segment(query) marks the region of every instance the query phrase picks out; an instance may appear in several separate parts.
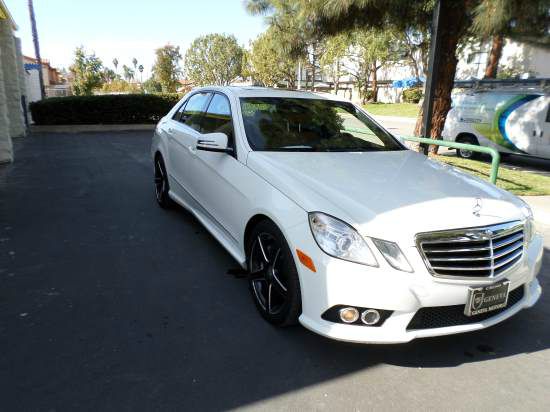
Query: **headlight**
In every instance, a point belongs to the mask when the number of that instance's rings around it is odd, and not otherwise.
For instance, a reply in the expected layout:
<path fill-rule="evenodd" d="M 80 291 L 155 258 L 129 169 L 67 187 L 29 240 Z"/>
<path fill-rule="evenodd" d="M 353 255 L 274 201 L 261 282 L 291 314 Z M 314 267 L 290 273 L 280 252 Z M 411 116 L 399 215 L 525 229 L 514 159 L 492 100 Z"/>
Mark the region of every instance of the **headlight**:
<path fill-rule="evenodd" d="M 396 243 L 379 239 L 372 238 L 372 240 L 381 253 L 389 264 L 395 269 L 407 272 L 414 272 L 411 266 L 399 247 Z"/>
<path fill-rule="evenodd" d="M 340 220 L 320 212 L 311 212 L 309 216 L 310 227 L 315 240 L 321 249 L 329 255 L 340 259 L 372 266 L 378 266 L 376 259 L 366 242 L 358 232 L 349 225 Z"/>
<path fill-rule="evenodd" d="M 524 205 L 521 209 L 522 212 L 525 217 L 524 222 L 524 238 L 526 243 L 529 244 L 533 239 L 535 235 L 536 231 L 533 213 L 531 209 L 526 202 L 523 201 Z"/>

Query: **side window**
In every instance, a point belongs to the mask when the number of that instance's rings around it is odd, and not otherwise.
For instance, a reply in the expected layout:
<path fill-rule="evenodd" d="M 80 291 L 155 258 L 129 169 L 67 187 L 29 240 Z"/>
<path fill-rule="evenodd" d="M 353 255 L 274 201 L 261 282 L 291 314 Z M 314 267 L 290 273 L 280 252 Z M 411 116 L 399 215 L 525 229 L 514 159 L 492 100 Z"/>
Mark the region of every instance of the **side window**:
<path fill-rule="evenodd" d="M 207 103 L 210 97 L 210 93 L 206 92 L 198 93 L 190 97 L 182 113 L 181 117 L 179 121 L 200 132 L 200 121 Z"/>
<path fill-rule="evenodd" d="M 178 109 L 174 114 L 172 118 L 174 120 L 175 120 L 179 121 L 183 111 L 187 103 L 187 100 L 183 102 Z"/>
<path fill-rule="evenodd" d="M 229 100 L 225 96 L 215 93 L 202 120 L 202 124 L 201 133 L 207 133 L 220 132 L 225 133 L 228 137 L 228 142 L 229 146 L 233 146 L 234 136 L 233 125 Z"/>

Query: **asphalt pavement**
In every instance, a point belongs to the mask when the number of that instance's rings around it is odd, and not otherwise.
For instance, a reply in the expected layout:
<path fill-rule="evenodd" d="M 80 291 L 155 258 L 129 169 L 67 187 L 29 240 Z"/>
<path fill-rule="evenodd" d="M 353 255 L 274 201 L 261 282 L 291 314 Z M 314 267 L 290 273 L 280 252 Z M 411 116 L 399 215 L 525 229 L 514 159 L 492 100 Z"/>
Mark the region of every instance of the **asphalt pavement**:
<path fill-rule="evenodd" d="M 550 409 L 550 251 L 550 228 L 542 228 L 547 238 L 542 274 L 543 295 L 537 306 L 487 330 L 467 334 L 418 340 L 402 345 L 360 345 L 331 341 L 300 328 L 278 329 L 266 324 L 256 312 L 245 281 L 230 274 L 237 266 L 228 253 L 184 209 L 160 210 L 155 203 L 149 158 L 150 132 L 118 132 L 114 133 L 38 134 L 15 141 L 15 164 L 0 167 L 0 409 L 8 411 L 53 411 L 224 410 L 228 409 L 360 411 L 365 410 L 513 410 L 546 411 Z"/>

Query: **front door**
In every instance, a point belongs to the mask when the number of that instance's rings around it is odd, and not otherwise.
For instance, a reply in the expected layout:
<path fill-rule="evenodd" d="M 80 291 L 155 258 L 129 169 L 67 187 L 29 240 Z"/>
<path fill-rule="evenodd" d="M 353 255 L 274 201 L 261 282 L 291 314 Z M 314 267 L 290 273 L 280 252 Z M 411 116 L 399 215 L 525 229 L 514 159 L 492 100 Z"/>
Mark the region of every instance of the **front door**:
<path fill-rule="evenodd" d="M 246 201 L 246 197 L 240 188 L 246 187 L 247 173 L 250 173 L 249 169 L 237 159 L 236 153 L 230 154 L 197 150 L 194 157 L 191 190 L 196 195 L 199 202 L 208 212 L 215 221 L 237 242 L 241 230 L 243 205 Z M 215 92 L 202 119 L 201 126 L 201 133 L 223 132 L 228 136 L 228 146 L 236 150 L 234 131 L 230 103 L 226 96 Z"/>
<path fill-rule="evenodd" d="M 173 184 L 171 190 L 175 191 L 178 196 L 186 198 L 188 197 L 191 185 L 190 177 L 197 138 L 200 128 L 200 121 L 211 95 L 209 92 L 201 92 L 191 96 L 188 100 L 180 115 L 176 115 L 168 124 L 169 144 L 169 172 L 173 181 L 177 183 L 175 188 Z"/>

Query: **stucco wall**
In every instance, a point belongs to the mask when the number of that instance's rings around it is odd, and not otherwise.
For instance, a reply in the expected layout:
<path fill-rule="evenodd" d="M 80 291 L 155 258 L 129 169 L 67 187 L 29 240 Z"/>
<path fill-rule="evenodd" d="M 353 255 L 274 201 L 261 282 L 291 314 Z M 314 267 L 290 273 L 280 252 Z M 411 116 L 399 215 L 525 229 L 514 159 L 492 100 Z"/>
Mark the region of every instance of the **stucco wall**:
<path fill-rule="evenodd" d="M 19 137 L 25 135 L 25 130 L 23 114 L 21 103 L 21 90 L 19 84 L 19 75 L 16 54 L 15 42 L 12 29 L 10 23 L 7 19 L 0 19 L 0 47 L 2 51 L 1 65 L 3 70 L 4 88 L 5 99 L 7 107 L 7 111 L 9 122 L 9 132 L 11 137 Z"/>
<path fill-rule="evenodd" d="M 13 160 L 13 156 L 12 143 L 9 132 L 9 122 L 7 112 L 7 106 L 5 96 L 4 79 L 2 67 L 0 63 L 0 163 L 9 162 Z M 0 46 L 0 62 L 3 58 L 2 53 L 2 49 Z"/>

